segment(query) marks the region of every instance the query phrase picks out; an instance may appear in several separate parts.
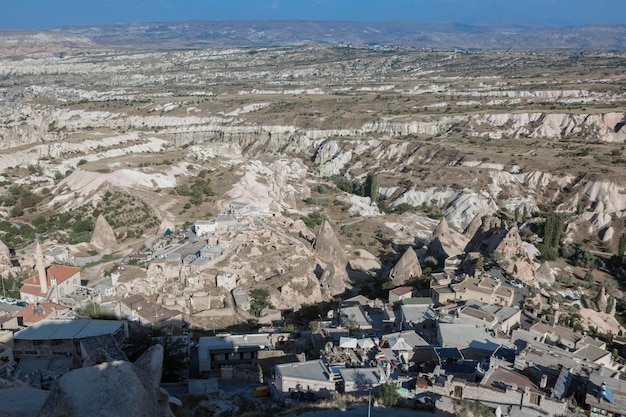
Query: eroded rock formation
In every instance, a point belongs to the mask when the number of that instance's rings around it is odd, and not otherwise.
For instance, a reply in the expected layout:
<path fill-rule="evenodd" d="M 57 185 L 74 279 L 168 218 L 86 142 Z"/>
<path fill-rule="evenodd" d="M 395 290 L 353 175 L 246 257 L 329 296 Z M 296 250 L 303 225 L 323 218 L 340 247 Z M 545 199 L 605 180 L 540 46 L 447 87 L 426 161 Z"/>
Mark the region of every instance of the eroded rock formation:
<path fill-rule="evenodd" d="M 101 213 L 96 220 L 90 243 L 94 246 L 100 250 L 106 250 L 111 251 L 116 247 L 117 242 L 114 230 L 109 224 Z"/>
<path fill-rule="evenodd" d="M 403 284 L 411 278 L 422 275 L 422 269 L 414 249 L 409 247 L 395 265 L 390 272 L 389 277 L 392 282 L 397 285 Z"/>
<path fill-rule="evenodd" d="M 57 417 L 61 416 L 72 417 L 114 417 L 125 416 L 148 417 L 174 417 L 168 402 L 169 395 L 159 387 L 162 372 L 163 350 L 162 345 L 155 345 L 150 348 L 134 363 L 123 361 L 104 362 L 99 364 L 74 370 L 62 376 L 52 390 L 39 413 L 38 417 Z"/>

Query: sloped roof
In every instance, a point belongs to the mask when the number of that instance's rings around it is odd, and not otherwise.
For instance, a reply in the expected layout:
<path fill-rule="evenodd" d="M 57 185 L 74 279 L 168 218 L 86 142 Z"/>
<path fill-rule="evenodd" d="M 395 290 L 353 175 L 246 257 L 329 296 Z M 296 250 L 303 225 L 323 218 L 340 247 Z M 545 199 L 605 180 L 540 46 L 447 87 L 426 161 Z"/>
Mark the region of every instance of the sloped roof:
<path fill-rule="evenodd" d="M 74 320 L 64 319 L 62 320 L 42 320 L 23 330 L 16 332 L 14 336 L 14 340 L 72 340 L 115 333 L 126 324 L 122 321 L 106 320 L 76 319 Z"/>
<path fill-rule="evenodd" d="M 80 268 L 61 265 L 55 265 L 53 264 L 46 268 L 46 277 L 48 288 L 52 288 L 52 278 L 56 279 L 57 285 L 61 284 L 80 272 Z M 21 292 L 41 297 L 46 297 L 48 294 L 41 293 L 39 278 L 38 274 L 35 274 L 23 281 L 23 285 L 20 289 Z"/>
<path fill-rule="evenodd" d="M 572 373 L 566 368 L 568 367 L 563 366 L 558 377 L 552 392 L 552 397 L 558 400 L 564 399 L 567 394 L 572 381 L 573 377 Z"/>
<path fill-rule="evenodd" d="M 538 392 L 538 387 L 527 377 L 517 372 L 501 367 L 497 367 L 481 381 L 481 385 L 490 386 L 502 387 L 502 385 L 509 386 L 515 386 L 519 389 L 523 389 L 528 388 L 533 391 Z"/>
<path fill-rule="evenodd" d="M 389 291 L 390 294 L 394 294 L 398 296 L 406 295 L 407 294 L 412 293 L 413 289 L 413 287 L 409 286 L 401 286 L 403 287 L 398 287 L 393 289 Z"/>
<path fill-rule="evenodd" d="M 405 341 L 403 337 L 399 337 L 395 339 L 393 344 L 391 344 L 392 339 L 390 339 L 390 349 L 394 351 L 411 351 L 415 348 L 414 347 Z"/>
<path fill-rule="evenodd" d="M 383 342 L 387 342 L 390 347 L 396 343 L 397 339 L 402 338 L 407 343 L 411 346 L 411 350 L 415 347 L 420 347 L 429 346 L 431 345 L 427 342 L 413 330 L 405 331 L 387 334 L 382 337 Z"/>
<path fill-rule="evenodd" d="M 349 348 L 353 349 L 357 347 L 357 339 L 352 337 L 340 337 L 339 347 L 344 348 Z"/>
<path fill-rule="evenodd" d="M 47 318 L 54 313 L 65 311 L 70 311 L 69 307 L 54 303 L 42 301 L 36 304 L 26 306 L 15 314 L 16 317 L 22 317 L 23 323 L 27 325 L 33 324 Z"/>
<path fill-rule="evenodd" d="M 158 304 L 153 303 L 145 299 L 142 295 L 136 294 L 123 299 L 120 301 L 131 309 L 132 309 L 132 314 L 139 316 L 146 321 L 153 323 L 160 323 L 166 321 L 175 317 L 182 316 L 182 312 L 178 310 L 170 309 L 164 307 Z"/>
<path fill-rule="evenodd" d="M 375 345 L 375 343 L 373 339 L 371 338 L 362 338 L 357 341 L 357 344 L 360 348 L 365 349 L 370 349 L 374 347 Z"/>

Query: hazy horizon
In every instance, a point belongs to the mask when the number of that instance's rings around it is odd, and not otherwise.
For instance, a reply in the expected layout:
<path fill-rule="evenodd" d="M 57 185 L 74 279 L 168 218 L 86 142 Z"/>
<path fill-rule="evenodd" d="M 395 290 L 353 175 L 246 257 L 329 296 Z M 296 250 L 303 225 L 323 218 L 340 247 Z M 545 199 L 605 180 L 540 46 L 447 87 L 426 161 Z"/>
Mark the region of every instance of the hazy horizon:
<path fill-rule="evenodd" d="M 21 29 L 26 30 L 49 29 L 60 26 L 171 22 L 194 20 L 223 21 L 276 20 L 390 22 L 396 21 L 428 23 L 451 22 L 465 24 L 511 24 L 533 26 L 567 26 L 626 24 L 626 1 L 620 0 L 530 0 L 336 0 L 232 0 L 228 2 L 212 0 L 112 0 L 100 3 L 94 3 L 81 0 L 23 0 L 5 4 L 0 19 L 0 29 Z"/>

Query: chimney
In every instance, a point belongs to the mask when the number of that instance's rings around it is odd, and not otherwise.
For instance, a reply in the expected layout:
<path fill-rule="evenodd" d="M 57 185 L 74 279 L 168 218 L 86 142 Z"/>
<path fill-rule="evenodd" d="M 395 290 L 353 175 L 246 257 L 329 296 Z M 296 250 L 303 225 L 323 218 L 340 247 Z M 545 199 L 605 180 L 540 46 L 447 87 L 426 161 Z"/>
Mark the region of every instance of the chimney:
<path fill-rule="evenodd" d="M 48 291 L 48 287 L 47 283 L 45 263 L 44 260 L 42 248 L 38 240 L 36 247 L 36 262 L 38 277 L 40 285 L 40 293 L 47 295 Z"/>
<path fill-rule="evenodd" d="M 547 376 L 548 375 L 542 374 L 540 383 L 540 387 L 541 389 L 545 389 L 547 385 L 547 380 L 548 380 Z"/>

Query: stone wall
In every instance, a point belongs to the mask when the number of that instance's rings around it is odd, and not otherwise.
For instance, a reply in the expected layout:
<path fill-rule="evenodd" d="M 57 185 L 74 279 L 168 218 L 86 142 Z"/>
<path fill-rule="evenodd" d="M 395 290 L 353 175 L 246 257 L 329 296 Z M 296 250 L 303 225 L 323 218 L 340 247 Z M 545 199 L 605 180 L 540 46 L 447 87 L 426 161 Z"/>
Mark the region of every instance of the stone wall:
<path fill-rule="evenodd" d="M 443 385 L 437 384 L 428 387 L 424 392 L 431 392 L 445 397 L 458 398 L 457 394 L 462 390 L 462 395 L 461 399 L 473 401 L 478 401 L 493 404 L 493 403 L 500 404 L 505 409 L 509 406 L 519 408 L 520 404 L 528 411 L 534 409 L 541 412 L 545 412 L 552 416 L 559 416 L 565 413 L 567 406 L 567 402 L 556 401 L 552 399 L 544 393 L 539 393 L 540 397 L 539 406 L 531 403 L 531 392 L 528 388 L 524 390 L 510 387 L 506 390 L 482 386 L 478 384 L 473 384 L 462 381 L 455 381 L 450 377 Z"/>

